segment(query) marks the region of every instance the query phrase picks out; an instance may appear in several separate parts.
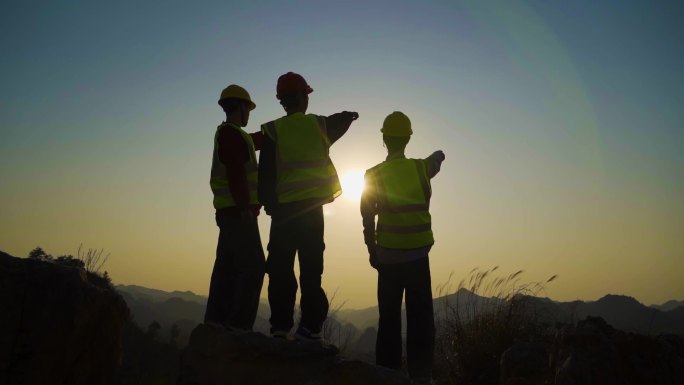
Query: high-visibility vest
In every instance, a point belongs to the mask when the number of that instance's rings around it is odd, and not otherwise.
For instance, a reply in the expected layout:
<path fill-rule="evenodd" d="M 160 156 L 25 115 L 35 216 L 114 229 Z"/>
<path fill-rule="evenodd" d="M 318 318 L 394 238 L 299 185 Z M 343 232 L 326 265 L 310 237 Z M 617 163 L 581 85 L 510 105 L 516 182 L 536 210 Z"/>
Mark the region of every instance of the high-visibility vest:
<path fill-rule="evenodd" d="M 335 168 L 329 156 L 330 143 L 328 139 L 324 117 L 311 114 L 296 113 L 262 125 L 262 131 L 275 143 L 276 159 L 276 190 L 278 202 L 283 203 L 295 202 L 314 198 L 330 202 L 341 194 L 341 185 Z"/>
<path fill-rule="evenodd" d="M 218 153 L 218 138 L 219 134 L 222 129 L 236 129 L 241 135 L 248 147 L 249 160 L 244 165 L 247 178 L 249 194 L 249 205 L 258 204 L 257 193 L 257 186 L 258 174 L 257 161 L 254 144 L 250 135 L 241 128 L 236 125 L 229 123 L 222 123 L 217 129 L 214 139 L 214 145 L 210 184 L 214 196 L 213 203 L 215 209 L 227 208 L 236 206 L 235 200 L 230 191 L 229 181 L 227 177 L 225 165 L 220 161 Z"/>
<path fill-rule="evenodd" d="M 374 184 L 368 187 L 375 189 L 378 201 L 378 218 L 376 230 L 376 243 L 382 247 L 396 249 L 410 249 L 428 246 L 434 244 L 429 207 L 431 188 L 426 165 L 423 160 L 415 159 L 398 158 L 386 161 L 369 170 L 368 170 Z"/>

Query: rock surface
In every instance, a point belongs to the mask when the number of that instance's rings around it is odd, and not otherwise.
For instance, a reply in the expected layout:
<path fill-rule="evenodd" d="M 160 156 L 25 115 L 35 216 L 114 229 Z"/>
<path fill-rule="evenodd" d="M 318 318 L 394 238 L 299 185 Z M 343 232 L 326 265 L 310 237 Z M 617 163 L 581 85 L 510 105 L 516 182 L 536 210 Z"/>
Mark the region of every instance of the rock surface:
<path fill-rule="evenodd" d="M 552 367 L 555 367 L 555 385 L 601 384 L 606 385 L 639 385 L 643 384 L 656 385 L 684 384 L 684 340 L 676 336 L 661 336 L 656 338 L 615 330 L 602 319 L 597 317 L 587 317 L 585 321 L 580 321 L 576 327 L 563 329 L 557 335 L 551 358 Z"/>
<path fill-rule="evenodd" d="M 113 290 L 84 270 L 43 261 L 16 258 L 0 252 L 0 385 L 49 385 L 53 384 L 88 385 L 110 384 L 121 354 L 121 332 L 129 310 L 122 298 Z"/>
<path fill-rule="evenodd" d="M 553 344 L 543 344 L 517 343 L 502 354 L 500 385 L 585 385 L 589 384 L 612 385 L 684 385 L 684 339 L 675 335 L 664 335 L 652 337 L 616 330 L 599 317 L 588 317 L 574 326 L 566 326 L 557 331 Z"/>
<path fill-rule="evenodd" d="M 273 339 L 260 333 L 251 332 L 229 331 L 222 328 L 203 324 L 196 327 L 191 335 L 189 344 L 182 354 L 178 385 L 227 385 L 231 384 L 260 385 L 340 385 L 344 384 L 365 385 L 409 385 L 410 381 L 400 372 L 379 367 L 359 361 L 347 361 L 339 358 L 337 347 L 316 342 L 304 342 Z"/>
<path fill-rule="evenodd" d="M 502 354 L 500 362 L 500 385 L 531 385 L 544 384 L 549 377 L 549 356 L 548 347 L 542 343 L 521 342 L 514 345 L 508 349 Z"/>

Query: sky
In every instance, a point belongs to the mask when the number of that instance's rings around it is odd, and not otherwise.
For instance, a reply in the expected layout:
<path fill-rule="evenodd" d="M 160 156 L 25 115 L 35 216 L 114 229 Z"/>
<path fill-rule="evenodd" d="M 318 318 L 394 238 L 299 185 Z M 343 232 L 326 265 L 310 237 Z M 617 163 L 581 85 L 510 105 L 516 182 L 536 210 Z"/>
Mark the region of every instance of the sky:
<path fill-rule="evenodd" d="M 284 114 L 274 95 L 277 76 L 289 71 L 301 73 L 315 90 L 310 96 L 309 112 L 324 116 L 348 109 L 361 116 L 330 151 L 347 192 L 325 208 L 326 253 L 323 285 L 346 309 L 376 305 L 376 273 L 368 264 L 354 184 L 364 170 L 382 162 L 386 154 L 379 130 L 384 116 L 398 109 L 411 117 L 414 132 L 406 155 L 420 159 L 442 149 L 447 159 L 433 181 L 432 214 L 436 242 L 430 255 L 434 295 L 454 286 L 473 269 L 498 267 L 503 274 L 524 269 L 523 281 L 542 281 L 555 274 L 560 276 L 540 294 L 559 300 L 595 300 L 608 293 L 630 295 L 647 304 L 684 298 L 684 56 L 684 3 L 675 1 L 381 1 L 335 2 L 317 1 L 257 2 L 130 1 L 112 2 L 77 1 L 48 3 L 18 2 L 3 5 L 0 28 L 0 250 L 22 257 L 38 245 L 54 255 L 75 254 L 78 247 L 104 249 L 110 256 L 104 268 L 117 284 L 135 284 L 165 290 L 188 290 L 207 295 L 217 236 L 209 179 L 214 131 L 225 117 L 216 102 L 222 88 L 234 82 L 247 88 L 257 105 L 245 130 L 251 132 Z M 262 212 L 259 221 L 264 246 L 268 241 L 270 218 Z"/>

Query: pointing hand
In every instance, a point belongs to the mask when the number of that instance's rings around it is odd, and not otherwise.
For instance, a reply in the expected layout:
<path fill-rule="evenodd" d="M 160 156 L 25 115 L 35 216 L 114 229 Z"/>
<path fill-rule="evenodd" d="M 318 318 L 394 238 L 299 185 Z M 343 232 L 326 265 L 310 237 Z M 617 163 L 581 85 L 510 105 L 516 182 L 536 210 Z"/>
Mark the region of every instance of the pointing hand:
<path fill-rule="evenodd" d="M 358 119 L 359 115 L 357 112 L 353 112 L 345 111 L 346 114 L 349 114 L 351 119 L 354 120 Z"/>

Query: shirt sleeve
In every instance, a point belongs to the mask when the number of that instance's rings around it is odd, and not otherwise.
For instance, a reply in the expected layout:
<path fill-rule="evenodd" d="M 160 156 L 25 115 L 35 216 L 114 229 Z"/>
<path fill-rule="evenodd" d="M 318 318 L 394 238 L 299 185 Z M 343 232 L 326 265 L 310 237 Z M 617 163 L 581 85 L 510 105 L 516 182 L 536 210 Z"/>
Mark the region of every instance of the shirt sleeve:
<path fill-rule="evenodd" d="M 351 125 L 354 120 L 352 114 L 348 112 L 341 112 L 325 117 L 328 138 L 331 144 L 335 143 L 335 142 L 345 134 Z"/>
<path fill-rule="evenodd" d="M 376 245 L 375 217 L 378 211 L 377 206 L 377 195 L 375 189 L 375 184 L 371 172 L 367 171 L 364 177 L 365 182 L 365 186 L 360 203 L 360 209 L 362 218 L 364 241 L 366 245 L 370 247 Z"/>
<path fill-rule="evenodd" d="M 255 147 L 255 151 L 259 151 L 261 148 L 264 135 L 262 132 L 257 132 L 249 134 L 251 137 Z"/>
<path fill-rule="evenodd" d="M 427 157 L 424 161 L 427 169 L 427 173 L 429 178 L 433 178 L 440 171 L 442 162 L 444 160 L 440 152 L 435 152 Z"/>
<path fill-rule="evenodd" d="M 232 129 L 222 129 L 219 134 L 218 141 L 218 151 L 219 159 L 226 169 L 226 174 L 229 184 L 229 188 L 237 207 L 241 209 L 247 207 L 249 203 L 249 192 L 245 165 L 249 160 L 249 150 L 247 144 L 240 134 L 240 133 Z"/>
<path fill-rule="evenodd" d="M 258 173 L 258 198 L 268 213 L 272 212 L 277 204 L 276 185 L 276 180 L 277 176 L 276 172 L 275 155 L 275 143 L 266 135 L 262 134 L 261 149 L 259 156 Z"/>

